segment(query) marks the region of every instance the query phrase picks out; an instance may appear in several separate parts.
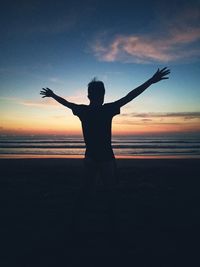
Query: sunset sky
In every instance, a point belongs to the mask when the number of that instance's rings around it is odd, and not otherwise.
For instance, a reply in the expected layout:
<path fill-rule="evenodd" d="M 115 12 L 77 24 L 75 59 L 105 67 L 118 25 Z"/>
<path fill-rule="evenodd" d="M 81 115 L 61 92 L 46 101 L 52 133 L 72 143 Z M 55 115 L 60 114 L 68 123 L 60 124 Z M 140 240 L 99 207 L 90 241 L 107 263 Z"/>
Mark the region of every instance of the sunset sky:
<path fill-rule="evenodd" d="M 113 123 L 113 133 L 118 134 L 127 134 L 171 132 L 200 132 L 200 2 L 191 0 L 173 1 L 158 0 L 154 1 L 104 1 L 100 0 L 82 1 L 5 1 L 1 4 L 0 19 L 1 24 L 0 61 L 0 107 L 1 111 L 0 134 L 37 134 L 76 134 L 80 133 L 80 123 L 78 118 L 74 116 L 71 111 L 48 98 L 42 99 L 39 93 L 42 87 L 49 87 L 57 94 L 73 102 L 87 104 L 87 85 L 94 76 L 103 81 L 106 88 L 106 95 L 105 102 L 110 102 L 122 97 L 151 77 L 157 69 L 167 66 L 171 69 L 170 79 L 152 86 L 129 104 L 121 109 L 121 115 L 114 118 Z"/>

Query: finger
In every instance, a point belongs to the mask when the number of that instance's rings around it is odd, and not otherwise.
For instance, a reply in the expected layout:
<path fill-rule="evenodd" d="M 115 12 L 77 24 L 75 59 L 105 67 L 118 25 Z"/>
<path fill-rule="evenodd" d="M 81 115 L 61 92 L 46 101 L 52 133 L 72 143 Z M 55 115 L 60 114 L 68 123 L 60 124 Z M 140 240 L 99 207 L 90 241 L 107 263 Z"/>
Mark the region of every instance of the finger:
<path fill-rule="evenodd" d="M 162 74 L 161 77 L 164 77 L 170 74 L 168 73 L 164 73 L 166 74 Z"/>
<path fill-rule="evenodd" d="M 168 77 L 162 77 L 161 80 L 168 79 L 170 78 Z"/>
<path fill-rule="evenodd" d="M 169 73 L 166 73 L 161 76 L 163 77 L 169 75 Z"/>
<path fill-rule="evenodd" d="M 163 72 L 168 71 L 170 71 L 170 69 L 166 68 L 162 70 Z"/>
<path fill-rule="evenodd" d="M 165 68 L 161 69 L 161 72 L 165 71 L 167 68 L 168 67 L 163 67 Z"/>
<path fill-rule="evenodd" d="M 45 91 L 47 91 L 47 89 L 45 88 L 41 88 Z"/>
<path fill-rule="evenodd" d="M 161 74 L 164 74 L 165 75 L 170 73 L 170 71 L 168 70 L 166 71 L 165 71 Z"/>
<path fill-rule="evenodd" d="M 170 69 L 167 69 L 162 72 L 170 72 Z"/>
<path fill-rule="evenodd" d="M 162 71 L 162 74 L 169 74 L 171 72 L 170 69 L 165 69 L 167 70 Z"/>

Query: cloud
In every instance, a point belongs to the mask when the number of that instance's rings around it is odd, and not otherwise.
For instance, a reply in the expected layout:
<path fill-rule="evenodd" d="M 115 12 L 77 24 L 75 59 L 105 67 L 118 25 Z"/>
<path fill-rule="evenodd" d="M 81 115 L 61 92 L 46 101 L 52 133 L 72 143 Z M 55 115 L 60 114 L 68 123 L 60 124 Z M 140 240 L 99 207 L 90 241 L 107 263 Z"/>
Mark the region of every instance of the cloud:
<path fill-rule="evenodd" d="M 13 97 L 0 97 L 0 101 L 5 102 L 5 101 L 8 102 L 25 106 L 36 107 L 46 108 L 49 107 L 54 107 L 58 106 L 58 103 L 52 99 L 48 98 L 47 98 L 36 100 L 25 99 Z"/>
<path fill-rule="evenodd" d="M 26 99 L 14 97 L 0 97 L 0 101 L 4 102 L 8 102 L 21 105 L 30 107 L 43 108 L 58 108 L 60 105 L 60 107 L 63 105 L 61 105 L 53 99 L 51 98 L 41 98 L 40 95 L 38 99 Z M 76 90 L 75 91 L 74 95 L 69 96 L 65 97 L 64 95 L 63 99 L 64 98 L 70 102 L 76 103 L 79 104 L 79 103 L 84 104 L 88 103 L 87 97 L 86 94 L 83 93 L 83 90 L 78 90 L 80 89 Z"/>
<path fill-rule="evenodd" d="M 57 77 L 51 77 L 50 79 L 49 77 L 49 82 L 55 83 L 58 84 L 64 84 L 64 81 L 61 79 Z"/>
<path fill-rule="evenodd" d="M 200 40 L 200 27 L 199 29 L 195 29 L 191 32 L 184 33 L 180 32 L 172 33 L 167 36 L 159 38 L 153 38 L 150 36 L 142 36 L 131 35 L 127 36 L 123 35 L 115 37 L 114 39 L 107 47 L 98 40 L 93 47 L 94 52 L 96 57 L 101 61 L 105 61 L 109 62 L 118 61 L 140 63 L 161 62 L 169 62 L 197 57 L 199 58 L 200 54 L 200 48 L 191 48 L 191 44 L 195 42 Z"/>
<path fill-rule="evenodd" d="M 147 120 L 155 118 L 180 118 L 185 120 L 200 119 L 200 112 L 180 112 L 162 113 L 157 113 L 151 112 L 153 113 L 129 113 L 123 114 L 120 116 L 136 118 L 141 118 L 143 120 Z"/>
<path fill-rule="evenodd" d="M 120 125 L 128 128 L 129 127 L 140 127 L 137 129 L 141 128 L 150 127 L 152 131 L 153 129 L 157 127 L 162 127 L 158 129 L 169 127 L 173 127 L 186 129 L 195 129 L 199 131 L 200 119 L 200 112 L 181 112 L 161 113 L 151 112 L 149 113 L 129 113 L 123 114 L 119 117 L 114 120 L 114 125 Z"/>
<path fill-rule="evenodd" d="M 46 100 L 19 100 L 18 104 L 20 104 L 25 106 L 34 107 L 45 108 L 52 107 L 50 108 L 58 106 L 58 103 L 57 103 L 51 99 L 49 98 L 44 99 Z"/>
<path fill-rule="evenodd" d="M 151 122 L 153 120 L 151 119 L 142 119 L 143 122 Z"/>
<path fill-rule="evenodd" d="M 73 94 L 75 95 L 69 96 L 67 97 L 68 101 L 79 104 L 81 103 L 82 104 L 87 104 L 88 102 L 87 96 L 87 92 L 84 88 L 84 91 L 83 89 L 79 89 Z"/>
<path fill-rule="evenodd" d="M 92 50 L 95 56 L 101 61 L 113 62 L 115 61 L 141 63 L 162 62 L 170 62 L 195 59 L 200 57 L 200 11 L 196 8 L 183 10 L 185 11 L 180 10 L 179 13 L 167 20 L 169 24 L 163 23 L 163 28 L 156 29 L 150 34 L 148 33 L 144 34 L 131 34 L 127 35 L 123 34 L 119 34 L 111 38 L 110 41 L 105 42 L 105 38 L 100 37 L 95 40 L 92 46 Z"/>

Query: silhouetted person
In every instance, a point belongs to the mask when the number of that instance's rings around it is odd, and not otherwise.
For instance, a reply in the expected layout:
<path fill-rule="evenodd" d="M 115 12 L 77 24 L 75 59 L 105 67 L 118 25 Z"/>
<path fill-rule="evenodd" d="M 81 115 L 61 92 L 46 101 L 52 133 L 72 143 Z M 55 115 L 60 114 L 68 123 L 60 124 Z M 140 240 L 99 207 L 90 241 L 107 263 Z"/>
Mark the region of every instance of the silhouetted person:
<path fill-rule="evenodd" d="M 88 84 L 88 97 L 90 102 L 89 105 L 79 105 L 68 101 L 55 94 L 50 88 L 45 88 L 39 93 L 45 97 L 51 97 L 63 105 L 71 109 L 74 115 L 78 116 L 82 124 L 83 135 L 86 147 L 84 163 L 85 169 L 85 174 L 83 179 L 78 203 L 75 208 L 79 209 L 83 204 L 85 199 L 94 194 L 95 190 L 97 172 L 101 175 L 102 180 L 106 190 L 109 194 L 108 200 L 108 204 L 113 210 L 115 199 L 115 194 L 116 178 L 115 174 L 116 170 L 115 157 L 112 149 L 111 140 L 111 130 L 112 118 L 116 115 L 120 114 L 120 108 L 125 105 L 143 92 L 151 85 L 164 79 L 168 79 L 167 75 L 171 72 L 167 67 L 159 70 L 148 80 L 140 86 L 134 89 L 124 97 L 114 102 L 103 104 L 104 102 L 105 89 L 102 81 L 98 81 L 94 79 Z"/>

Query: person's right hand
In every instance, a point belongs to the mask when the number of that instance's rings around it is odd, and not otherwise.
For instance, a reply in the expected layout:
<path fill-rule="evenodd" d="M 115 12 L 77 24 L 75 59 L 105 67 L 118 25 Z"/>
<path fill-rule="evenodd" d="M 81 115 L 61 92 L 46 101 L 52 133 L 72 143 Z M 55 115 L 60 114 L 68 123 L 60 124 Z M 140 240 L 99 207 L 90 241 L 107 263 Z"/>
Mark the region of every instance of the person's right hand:
<path fill-rule="evenodd" d="M 41 95 L 43 95 L 42 98 L 47 97 L 52 97 L 54 94 L 52 90 L 46 87 L 47 88 L 42 88 L 42 90 L 40 92 Z"/>
<path fill-rule="evenodd" d="M 161 70 L 158 68 L 157 72 L 153 75 L 151 79 L 150 79 L 152 83 L 156 83 L 162 80 L 170 78 L 165 76 L 170 74 L 170 69 L 169 69 L 166 67 L 162 69 Z"/>

